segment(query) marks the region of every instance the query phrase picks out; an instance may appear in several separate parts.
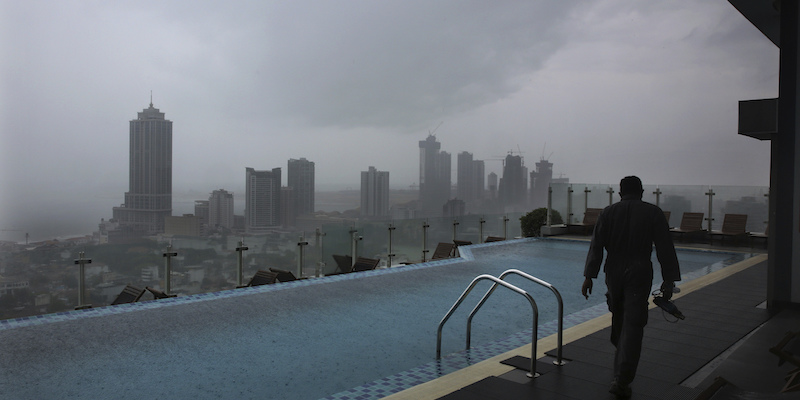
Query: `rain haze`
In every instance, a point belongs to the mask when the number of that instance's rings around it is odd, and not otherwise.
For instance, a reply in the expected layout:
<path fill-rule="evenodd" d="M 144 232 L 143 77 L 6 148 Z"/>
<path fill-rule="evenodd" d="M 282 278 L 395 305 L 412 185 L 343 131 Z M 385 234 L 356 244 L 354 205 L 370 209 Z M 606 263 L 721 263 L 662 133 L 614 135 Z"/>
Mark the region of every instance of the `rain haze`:
<path fill-rule="evenodd" d="M 725 0 L 640 1 L 636 0 L 566 1 L 231 1 L 125 1 L 0 1 L 0 83 L 0 170 L 0 239 L 21 241 L 17 228 L 40 240 L 43 230 L 57 234 L 88 234 L 121 203 L 128 188 L 129 121 L 151 103 L 173 121 L 173 191 L 176 202 L 204 199 L 216 188 L 244 194 L 246 166 L 262 170 L 283 167 L 285 183 L 287 159 L 303 157 L 315 162 L 317 191 L 359 188 L 360 172 L 371 166 L 391 173 L 391 187 L 404 190 L 419 180 L 419 142 L 433 131 L 445 151 L 455 155 L 465 150 L 486 161 L 486 172 L 501 174 L 501 157 L 521 151 L 529 168 L 543 156 L 554 163 L 554 173 L 582 183 L 616 183 L 623 175 L 638 174 L 647 185 L 769 185 L 769 143 L 737 135 L 738 100 L 777 97 L 779 50 Z M 175 215 L 192 210 L 174 204 Z"/>

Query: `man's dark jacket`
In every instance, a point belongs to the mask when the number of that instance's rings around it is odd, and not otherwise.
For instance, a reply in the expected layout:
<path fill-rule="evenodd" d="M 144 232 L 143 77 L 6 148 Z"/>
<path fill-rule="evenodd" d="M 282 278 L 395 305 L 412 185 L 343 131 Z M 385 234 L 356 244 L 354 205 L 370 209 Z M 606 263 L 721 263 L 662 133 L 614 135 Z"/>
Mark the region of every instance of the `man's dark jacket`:
<path fill-rule="evenodd" d="M 588 278 L 597 278 L 601 266 L 604 248 L 608 253 L 604 269 L 606 273 L 613 268 L 622 268 L 626 265 L 651 265 L 650 261 L 653 243 L 655 244 L 657 258 L 661 266 L 662 277 L 665 282 L 681 280 L 680 271 L 667 220 L 659 207 L 642 201 L 639 196 L 623 196 L 621 201 L 605 208 L 598 218 L 594 231 L 585 267 L 584 276 Z"/>

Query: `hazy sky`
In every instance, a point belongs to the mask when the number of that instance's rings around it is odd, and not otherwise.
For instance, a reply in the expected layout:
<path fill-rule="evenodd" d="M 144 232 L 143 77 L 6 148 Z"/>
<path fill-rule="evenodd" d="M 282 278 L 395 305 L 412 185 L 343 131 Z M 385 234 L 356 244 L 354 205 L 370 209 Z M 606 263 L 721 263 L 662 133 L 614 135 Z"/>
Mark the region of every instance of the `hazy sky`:
<path fill-rule="evenodd" d="M 419 142 L 433 129 L 444 150 L 455 155 L 465 150 L 486 161 L 486 171 L 501 174 L 501 157 L 521 150 L 530 169 L 543 155 L 555 164 L 554 170 L 574 182 L 615 183 L 623 175 L 636 174 L 647 184 L 769 185 L 769 144 L 737 135 L 737 101 L 777 96 L 779 50 L 725 0 L 461 1 L 30 1 L 0 0 L 0 229 L 23 226 L 32 212 L 66 213 L 84 203 L 99 204 L 90 226 L 121 203 L 128 186 L 128 122 L 152 101 L 173 123 L 173 184 L 175 193 L 194 193 L 201 199 L 218 188 L 243 193 L 246 167 L 286 169 L 287 159 L 304 157 L 316 163 L 317 188 L 359 187 L 360 172 L 370 166 L 389 171 L 392 186 L 400 189 L 418 181 Z"/>

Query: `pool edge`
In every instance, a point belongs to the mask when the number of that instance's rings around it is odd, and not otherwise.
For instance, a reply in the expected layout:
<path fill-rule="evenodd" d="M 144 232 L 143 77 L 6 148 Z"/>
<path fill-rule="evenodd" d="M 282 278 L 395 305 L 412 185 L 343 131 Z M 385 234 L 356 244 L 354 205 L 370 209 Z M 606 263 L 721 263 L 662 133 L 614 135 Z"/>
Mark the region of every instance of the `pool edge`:
<path fill-rule="evenodd" d="M 389 400 L 414 400 L 437 399 L 487 377 L 501 375 L 515 369 L 499 362 L 515 356 L 529 357 L 531 353 L 531 344 L 523 346 L 480 362 L 473 365 L 383 398 Z M 673 299 L 677 299 L 751 267 L 768 259 L 767 254 L 757 254 L 735 264 L 679 285 L 681 292 L 675 295 Z M 564 330 L 563 335 L 563 345 L 594 333 L 609 326 L 611 322 L 610 312 Z M 541 339 L 537 343 L 537 359 L 543 357 L 545 353 L 557 348 L 557 333 Z M 651 303 L 650 308 L 656 307 Z"/>

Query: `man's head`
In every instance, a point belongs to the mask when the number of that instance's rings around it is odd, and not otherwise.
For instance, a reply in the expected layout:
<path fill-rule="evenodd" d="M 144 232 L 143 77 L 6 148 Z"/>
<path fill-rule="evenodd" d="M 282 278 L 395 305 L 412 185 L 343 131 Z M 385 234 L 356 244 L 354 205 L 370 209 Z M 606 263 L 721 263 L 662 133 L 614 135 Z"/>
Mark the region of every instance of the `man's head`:
<path fill-rule="evenodd" d="M 643 193 L 643 188 L 641 180 L 635 176 L 625 176 L 620 182 L 620 196 L 633 196 L 641 198 Z"/>

